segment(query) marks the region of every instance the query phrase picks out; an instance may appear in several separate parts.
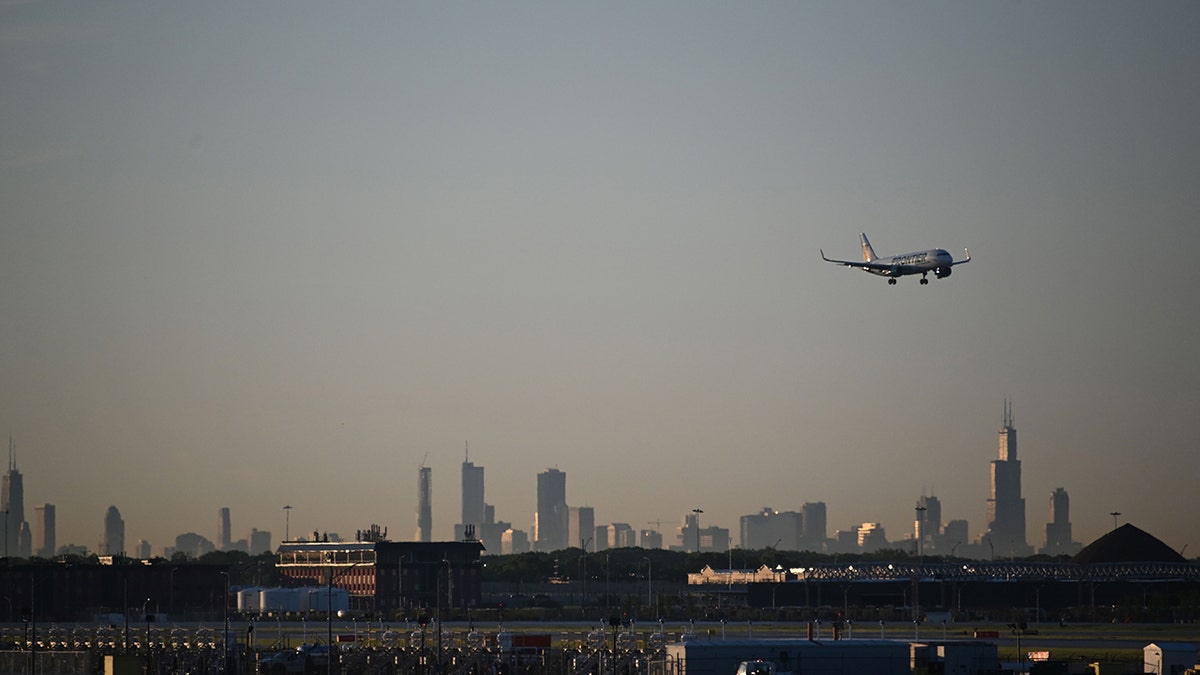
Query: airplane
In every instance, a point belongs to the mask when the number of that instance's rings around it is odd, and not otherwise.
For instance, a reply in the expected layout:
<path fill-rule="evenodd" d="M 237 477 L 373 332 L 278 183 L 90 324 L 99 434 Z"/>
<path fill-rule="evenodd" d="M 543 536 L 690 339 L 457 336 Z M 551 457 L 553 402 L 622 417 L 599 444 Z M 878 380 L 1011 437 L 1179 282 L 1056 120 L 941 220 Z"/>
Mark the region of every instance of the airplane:
<path fill-rule="evenodd" d="M 821 256 L 825 261 L 858 268 L 871 273 L 887 277 L 889 285 L 895 285 L 899 276 L 921 274 L 920 285 L 928 284 L 927 273 L 934 272 L 936 279 L 951 276 L 953 266 L 971 261 L 970 253 L 965 249 L 966 258 L 956 261 L 945 249 L 932 249 L 882 258 L 877 256 L 865 233 L 860 233 L 863 256 L 863 262 L 836 260 L 827 258 L 821 249 Z"/>

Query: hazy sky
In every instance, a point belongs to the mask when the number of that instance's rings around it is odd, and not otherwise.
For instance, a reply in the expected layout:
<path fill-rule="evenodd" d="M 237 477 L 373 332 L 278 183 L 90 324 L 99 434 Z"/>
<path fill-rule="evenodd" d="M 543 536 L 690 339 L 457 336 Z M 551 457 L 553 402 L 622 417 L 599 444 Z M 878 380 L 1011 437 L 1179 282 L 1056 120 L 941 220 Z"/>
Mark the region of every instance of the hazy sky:
<path fill-rule="evenodd" d="M 1200 238 L 1200 4 L 1111 2 L 124 3 L 7 2 L 0 4 L 0 425 L 15 440 L 29 514 L 44 501 L 58 505 L 58 542 L 97 547 L 107 506 L 120 507 L 129 544 L 147 538 L 157 552 L 187 530 L 215 539 L 218 508 L 229 505 L 237 538 L 256 526 L 282 538 L 286 503 L 293 533 L 387 527 L 392 538 L 413 536 L 418 465 L 433 467 L 435 537 L 449 537 L 460 514 L 460 464 L 468 441 L 499 519 L 531 527 L 537 473 L 553 465 L 566 472 L 568 503 L 595 506 L 597 523 L 663 521 L 667 534 L 691 508 L 737 535 L 739 515 L 826 501 L 831 531 L 878 520 L 893 540 L 910 531 L 918 496 L 939 495 L 945 518 L 965 518 L 981 534 L 1004 397 L 1013 398 L 1031 545 L 1041 545 L 1053 488 L 1068 490 L 1076 540 L 1087 543 L 1112 528 L 1111 510 L 1174 547 L 1200 553 L 1200 372 L 1196 253 Z M 975 260 L 923 288 L 823 263 L 817 253 L 854 259 L 862 230 L 882 255 L 939 246 Z"/>

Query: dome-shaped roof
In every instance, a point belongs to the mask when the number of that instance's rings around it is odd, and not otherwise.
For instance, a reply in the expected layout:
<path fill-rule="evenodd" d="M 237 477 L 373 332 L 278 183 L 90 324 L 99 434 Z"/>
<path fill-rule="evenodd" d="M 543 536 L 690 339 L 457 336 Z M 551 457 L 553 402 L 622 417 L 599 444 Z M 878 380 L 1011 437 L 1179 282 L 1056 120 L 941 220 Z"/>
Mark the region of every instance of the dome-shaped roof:
<path fill-rule="evenodd" d="M 1109 532 L 1082 549 L 1071 561 L 1084 565 L 1090 564 L 1136 562 L 1186 562 L 1184 557 L 1162 541 L 1131 524 L 1127 523 Z"/>

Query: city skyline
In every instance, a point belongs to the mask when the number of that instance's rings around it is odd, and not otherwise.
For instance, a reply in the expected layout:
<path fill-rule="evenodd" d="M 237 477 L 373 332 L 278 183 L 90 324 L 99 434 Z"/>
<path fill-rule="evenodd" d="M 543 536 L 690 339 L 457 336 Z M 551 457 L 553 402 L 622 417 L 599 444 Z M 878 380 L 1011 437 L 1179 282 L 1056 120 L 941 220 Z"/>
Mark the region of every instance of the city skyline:
<path fill-rule="evenodd" d="M 1176 548 L 1200 549 L 1200 510 L 1192 420 L 1200 406 L 1200 315 L 1186 309 L 1200 270 L 1166 260 L 1200 247 L 1200 124 L 1200 6 L 1196 3 L 864 3 L 543 5 L 392 4 L 353 10 L 321 3 L 141 5 L 124 0 L 80 7 L 37 1 L 0 3 L 0 87 L 6 134 L 0 148 L 0 432 L 15 438 L 26 505 L 55 504 L 57 543 L 97 547 L 106 507 L 118 506 L 128 537 L 165 547 L 182 531 L 213 535 L 215 510 L 230 507 L 235 538 L 254 526 L 281 539 L 288 513 L 292 535 L 386 525 L 397 538 L 414 533 L 418 466 L 432 468 L 432 539 L 453 537 L 463 442 L 487 469 L 487 499 L 497 519 L 531 532 L 537 471 L 556 465 L 571 475 L 568 503 L 594 505 L 596 524 L 671 522 L 699 507 L 703 522 L 737 532 L 740 515 L 825 502 L 830 531 L 876 521 L 893 537 L 913 529 L 915 499 L 936 493 L 946 517 L 969 522 L 971 538 L 983 531 L 1000 401 L 1011 398 L 1019 427 L 1027 538 L 1041 539 L 1046 499 L 1059 486 L 1069 491 L 1073 537 L 1085 544 L 1112 528 L 1112 511 Z M 897 283 L 821 261 L 854 257 L 862 231 L 879 251 L 970 250 L 972 262 L 935 284 Z"/>
<path fill-rule="evenodd" d="M 1007 551 L 1000 556 L 1027 556 L 1035 553 L 1076 553 L 1081 544 L 1072 540 L 1068 492 L 1057 486 L 1050 496 L 1050 511 L 1041 542 L 1028 542 L 1022 535 L 1028 530 L 1017 453 L 1017 434 L 1010 401 L 1006 398 L 999 436 L 999 459 L 991 462 L 991 490 L 987 500 L 988 528 L 972 537 L 967 520 L 955 518 L 943 520 L 940 497 L 923 493 L 916 501 L 911 531 L 891 532 L 877 519 L 828 530 L 825 502 L 805 502 L 798 512 L 763 507 L 758 513 L 742 514 L 736 529 L 699 521 L 704 509 L 696 508 L 682 515 L 679 527 L 670 528 L 670 521 L 650 521 L 656 528 L 639 528 L 617 520 L 595 527 L 593 506 L 568 506 L 565 472 L 553 467 L 536 474 L 538 508 L 529 527 L 511 526 L 522 539 L 521 550 L 552 551 L 588 543 L 589 551 L 612 547 L 613 527 L 632 545 L 640 544 L 637 534 L 641 530 L 660 540 L 660 548 L 723 550 L 731 546 L 845 553 L 874 550 L 886 546 L 938 555 L 955 554 L 984 559 L 997 557 L 995 541 L 1007 542 Z M 255 549 L 255 537 L 270 535 L 253 527 L 245 540 L 231 542 L 231 509 L 219 507 L 214 539 L 191 531 L 175 537 L 173 546 L 155 545 L 143 539 L 137 542 L 138 553 L 125 549 L 124 521 L 115 505 L 107 509 L 98 554 L 128 553 L 140 557 L 171 554 L 173 550 L 194 551 L 205 542 L 210 550 Z M 479 540 L 496 539 L 495 525 L 509 523 L 495 520 L 494 505 L 484 503 L 484 468 L 469 460 L 469 451 L 461 466 L 460 513 L 464 522 L 455 523 L 451 541 L 463 539 L 468 523 Z M 430 541 L 435 521 L 432 509 L 432 467 L 418 467 L 417 530 L 411 541 Z M 4 477 L 4 515 L 23 512 L 22 477 L 15 464 L 10 440 L 10 469 Z M 37 522 L 51 529 L 31 532 L 25 522 L 21 532 L 40 541 L 47 535 L 55 540 L 54 505 L 37 506 Z M 335 530 L 300 532 L 291 540 L 317 540 L 328 535 L 346 541 L 354 536 Z M 493 554 L 511 551 L 495 542 L 487 548 Z M 295 506 L 282 506 L 288 523 Z M 539 532 L 539 523 L 551 522 L 550 532 Z M 1120 512 L 1110 512 L 1115 529 Z M 75 551 L 79 545 L 67 544 L 63 548 Z M 49 509 L 50 520 L 43 518 L 44 509 Z M 735 540 L 729 533 L 736 531 L 741 533 Z M 848 546 L 847 537 L 857 542 Z"/>

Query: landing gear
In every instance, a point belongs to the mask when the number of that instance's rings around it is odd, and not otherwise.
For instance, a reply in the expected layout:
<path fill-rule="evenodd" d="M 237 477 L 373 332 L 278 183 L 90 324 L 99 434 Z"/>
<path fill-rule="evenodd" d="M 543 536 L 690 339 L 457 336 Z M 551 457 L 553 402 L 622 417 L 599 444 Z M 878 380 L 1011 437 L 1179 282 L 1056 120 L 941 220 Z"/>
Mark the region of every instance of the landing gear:
<path fill-rule="evenodd" d="M 927 272 L 923 273 L 922 272 L 922 277 L 919 281 L 920 285 L 927 285 L 929 282 L 927 278 Z"/>
<path fill-rule="evenodd" d="M 889 280 L 888 278 L 888 284 L 891 285 L 896 285 L 898 281 L 894 278 L 890 278 Z"/>

